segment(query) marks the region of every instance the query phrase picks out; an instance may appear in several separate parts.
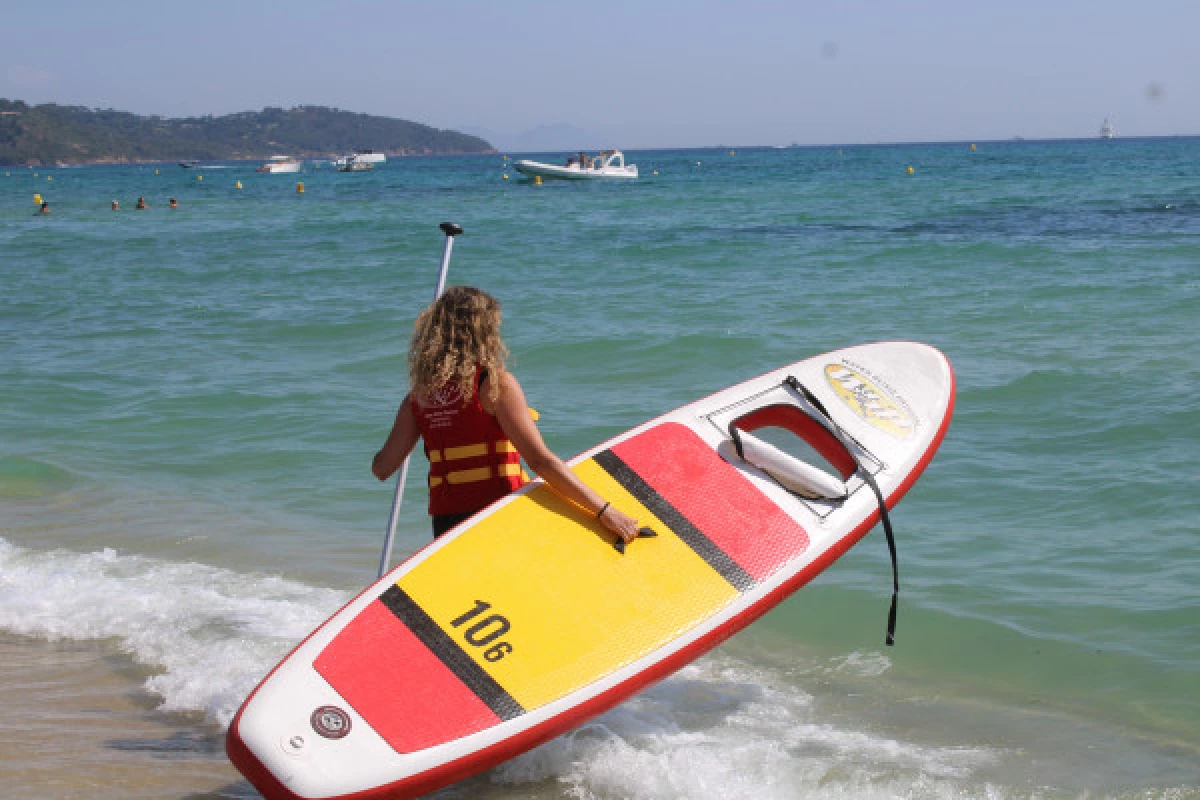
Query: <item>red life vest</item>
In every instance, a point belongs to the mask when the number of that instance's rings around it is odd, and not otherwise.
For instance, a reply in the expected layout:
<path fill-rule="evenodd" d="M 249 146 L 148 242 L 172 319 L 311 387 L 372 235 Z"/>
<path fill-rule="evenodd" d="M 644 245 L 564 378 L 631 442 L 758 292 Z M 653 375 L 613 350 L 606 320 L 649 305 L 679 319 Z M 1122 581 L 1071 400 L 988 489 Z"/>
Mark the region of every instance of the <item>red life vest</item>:
<path fill-rule="evenodd" d="M 414 393 L 412 405 L 430 467 L 428 482 L 430 491 L 428 513 L 434 515 L 474 513 L 524 485 L 519 455 L 494 416 L 484 411 L 479 394 L 480 376 L 477 372 L 472 398 L 464 405 L 459 387 L 451 385 L 429 392 L 428 405 L 418 403 Z"/>

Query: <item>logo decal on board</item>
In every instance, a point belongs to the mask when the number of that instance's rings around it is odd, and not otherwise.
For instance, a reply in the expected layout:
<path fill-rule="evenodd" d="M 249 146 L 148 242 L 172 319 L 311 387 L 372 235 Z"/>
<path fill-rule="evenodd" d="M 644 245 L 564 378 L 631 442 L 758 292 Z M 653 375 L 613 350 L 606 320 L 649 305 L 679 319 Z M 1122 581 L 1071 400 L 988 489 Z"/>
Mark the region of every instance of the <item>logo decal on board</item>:
<path fill-rule="evenodd" d="M 351 730 L 351 720 L 346 712 L 335 706 L 323 706 L 316 709 L 313 713 L 310 720 L 313 728 L 319 735 L 329 739 L 339 739 L 345 737 Z"/>
<path fill-rule="evenodd" d="M 917 420 L 905 403 L 879 386 L 882 381 L 869 379 L 861 372 L 844 364 L 828 364 L 824 369 L 826 380 L 841 400 L 858 415 L 875 427 L 898 438 L 909 438 L 917 429 Z"/>

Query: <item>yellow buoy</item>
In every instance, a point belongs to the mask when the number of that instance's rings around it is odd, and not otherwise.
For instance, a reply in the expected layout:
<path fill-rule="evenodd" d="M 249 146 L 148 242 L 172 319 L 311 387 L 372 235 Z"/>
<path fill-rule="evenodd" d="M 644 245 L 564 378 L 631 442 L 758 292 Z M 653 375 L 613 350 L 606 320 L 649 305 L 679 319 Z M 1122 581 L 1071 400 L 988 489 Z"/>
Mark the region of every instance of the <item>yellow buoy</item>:
<path fill-rule="evenodd" d="M 735 155 L 735 150 L 731 149 L 729 151 L 729 155 L 731 156 Z"/>
<path fill-rule="evenodd" d="M 304 193 L 304 186 L 303 182 L 298 182 L 296 188 L 297 193 Z"/>
<path fill-rule="evenodd" d="M 912 175 L 910 174 L 914 174 L 914 169 L 911 165 L 906 168 L 906 173 Z"/>
<path fill-rule="evenodd" d="M 243 188 L 242 184 L 240 180 L 237 180 L 235 184 L 235 188 L 239 189 Z"/>
<path fill-rule="evenodd" d="M 53 180 L 53 176 L 47 176 L 47 181 L 51 181 Z"/>
<path fill-rule="evenodd" d="M 976 149 L 976 146 L 973 142 L 970 146 L 970 150 L 973 151 L 977 150 Z"/>
<path fill-rule="evenodd" d="M 534 180 L 534 184 L 537 185 L 541 185 L 542 183 L 542 177 L 540 176 L 535 176 Z"/>
<path fill-rule="evenodd" d="M 43 202 L 42 197 L 39 193 L 35 193 L 33 197 L 33 204 L 40 206 Z"/>
<path fill-rule="evenodd" d="M 509 176 L 508 173 L 504 173 L 502 176 L 503 180 L 509 180 Z"/>
<path fill-rule="evenodd" d="M 197 175 L 197 179 L 198 181 L 202 181 L 203 179 L 203 175 Z"/>
<path fill-rule="evenodd" d="M 159 174 L 159 170 L 157 169 L 155 169 L 155 175 L 157 175 Z"/>

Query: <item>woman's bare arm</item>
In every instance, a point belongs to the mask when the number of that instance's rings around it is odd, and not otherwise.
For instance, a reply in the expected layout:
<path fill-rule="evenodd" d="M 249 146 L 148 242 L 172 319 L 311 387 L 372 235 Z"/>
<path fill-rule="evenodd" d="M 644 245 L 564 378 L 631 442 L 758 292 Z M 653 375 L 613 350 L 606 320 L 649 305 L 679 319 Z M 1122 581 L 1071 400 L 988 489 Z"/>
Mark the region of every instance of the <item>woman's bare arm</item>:
<path fill-rule="evenodd" d="M 499 379 L 499 396 L 494 409 L 488 409 L 487 393 L 481 388 L 485 409 L 495 415 L 501 427 L 530 468 L 560 494 L 589 513 L 597 515 L 605 527 L 628 543 L 638 536 L 638 524 L 636 519 L 630 517 L 611 505 L 592 489 L 585 484 L 546 446 L 536 425 L 530 416 L 523 391 L 515 377 L 505 371 L 495 378 L 489 374 L 487 380 Z"/>
<path fill-rule="evenodd" d="M 412 409 L 410 395 L 406 395 L 398 410 L 393 427 L 383 446 L 374 457 L 371 470 L 379 480 L 383 481 L 388 479 L 411 453 L 416 444 L 420 434 Z"/>

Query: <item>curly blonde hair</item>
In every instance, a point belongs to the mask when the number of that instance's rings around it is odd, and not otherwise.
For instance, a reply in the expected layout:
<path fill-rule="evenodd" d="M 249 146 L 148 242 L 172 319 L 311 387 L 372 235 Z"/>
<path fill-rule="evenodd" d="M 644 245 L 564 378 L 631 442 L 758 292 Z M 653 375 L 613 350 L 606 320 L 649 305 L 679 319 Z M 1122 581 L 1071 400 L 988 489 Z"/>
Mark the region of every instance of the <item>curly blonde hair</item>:
<path fill-rule="evenodd" d="M 479 368 L 487 369 L 491 375 L 488 394 L 492 403 L 498 399 L 499 376 L 504 370 L 508 351 L 500 337 L 501 309 L 498 301 L 490 295 L 474 287 L 461 286 L 450 288 L 417 317 L 409 350 L 409 375 L 412 389 L 419 400 L 427 400 L 430 390 L 457 385 L 465 405 L 473 395 L 475 377 Z"/>

